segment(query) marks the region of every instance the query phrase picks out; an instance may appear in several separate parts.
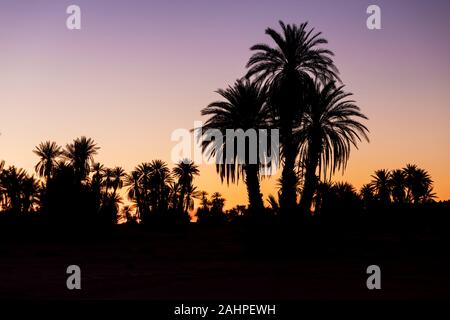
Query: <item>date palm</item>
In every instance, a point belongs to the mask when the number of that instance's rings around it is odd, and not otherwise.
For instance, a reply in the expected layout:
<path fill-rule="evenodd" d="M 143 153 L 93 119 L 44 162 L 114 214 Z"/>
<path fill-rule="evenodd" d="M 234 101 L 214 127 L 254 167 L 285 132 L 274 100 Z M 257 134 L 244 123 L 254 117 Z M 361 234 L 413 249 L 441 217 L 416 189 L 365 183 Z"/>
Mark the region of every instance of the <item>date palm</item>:
<path fill-rule="evenodd" d="M 99 149 L 96 144 L 91 138 L 87 138 L 84 136 L 76 139 L 71 144 L 67 144 L 63 154 L 65 157 L 74 168 L 76 178 L 78 183 L 80 183 L 85 180 L 90 171 L 91 164 L 93 163 L 94 158 L 93 158 Z"/>
<path fill-rule="evenodd" d="M 188 211 L 191 204 L 193 184 L 194 175 L 195 176 L 200 174 L 197 164 L 196 166 L 192 160 L 184 159 L 176 164 L 175 169 L 174 167 L 173 172 L 174 176 L 178 179 L 177 183 L 180 189 L 179 193 L 178 209 L 184 212 Z"/>
<path fill-rule="evenodd" d="M 353 100 L 347 99 L 353 94 L 344 92 L 343 86 L 336 87 L 334 82 L 329 82 L 324 85 L 310 82 L 306 96 L 307 107 L 303 116 L 298 130 L 294 131 L 294 139 L 299 146 L 300 162 L 304 170 L 304 185 L 300 203 L 300 207 L 303 212 L 309 212 L 316 187 L 322 173 L 326 178 L 327 174 L 331 175 L 337 170 L 345 170 L 350 154 L 351 146 L 357 147 L 357 143 L 364 139 L 369 142 L 367 134 L 369 130 L 359 121 L 367 118 L 360 110 Z"/>
<path fill-rule="evenodd" d="M 202 150 L 210 158 L 216 158 L 216 168 L 221 180 L 233 183 L 243 177 L 246 184 L 250 208 L 252 212 L 261 212 L 263 208 L 262 196 L 260 190 L 260 169 L 264 162 L 260 155 L 259 148 L 260 143 L 258 134 L 256 134 L 256 140 L 252 146 L 250 141 L 245 141 L 244 154 L 237 152 L 236 141 L 233 134 L 238 130 L 245 132 L 250 129 L 257 133 L 259 129 L 268 129 L 266 95 L 265 91 L 260 85 L 245 79 L 237 81 L 231 86 L 224 90 L 220 89 L 216 92 L 224 99 L 212 103 L 202 110 L 201 115 L 210 116 L 202 128 Z M 218 129 L 222 135 L 222 141 L 218 142 L 211 138 L 211 133 Z M 232 158 L 227 157 L 227 151 L 231 154 Z"/>
<path fill-rule="evenodd" d="M 281 178 L 282 183 L 280 197 L 280 204 L 282 212 L 289 215 L 297 205 L 297 185 L 298 179 L 295 167 L 298 149 L 293 140 L 293 132 L 296 125 L 297 119 L 301 118 L 306 108 L 303 97 L 305 83 L 310 79 L 318 79 L 322 81 L 338 79 L 338 71 L 332 59 L 333 53 L 329 50 L 322 47 L 328 41 L 321 37 L 321 33 L 314 32 L 314 29 L 310 29 L 306 22 L 299 25 L 286 24 L 280 21 L 281 33 L 271 28 L 266 29 L 266 34 L 270 36 L 275 45 L 261 44 L 254 45 L 251 50 L 256 51 L 249 60 L 247 64 L 248 70 L 247 77 L 254 77 L 256 81 L 265 83 L 269 89 L 273 121 L 280 130 L 281 146 L 281 151 L 283 159 L 283 168 Z"/>
<path fill-rule="evenodd" d="M 32 151 L 40 158 L 39 161 L 35 166 L 35 170 L 39 177 L 45 177 L 47 183 L 51 177 L 55 168 L 57 167 L 58 157 L 62 155 L 62 151 L 60 147 L 54 142 L 46 141 L 47 142 L 42 142 Z"/>
<path fill-rule="evenodd" d="M 115 197 L 117 190 L 122 188 L 124 183 L 124 179 L 126 175 L 125 170 L 121 167 L 116 167 L 112 170 L 112 174 L 113 178 L 112 183 L 113 194 Z"/>
<path fill-rule="evenodd" d="M 371 185 L 372 185 L 375 192 L 376 197 L 385 205 L 390 203 L 391 185 L 390 181 L 391 175 L 390 171 L 385 169 L 380 169 L 382 170 L 377 170 L 372 177 Z"/>
<path fill-rule="evenodd" d="M 398 169 L 391 171 L 390 179 L 390 183 L 392 198 L 395 203 L 404 203 L 406 198 L 405 190 L 406 186 L 406 175 L 404 171 L 399 169 Z"/>
<path fill-rule="evenodd" d="M 364 184 L 361 188 L 359 193 L 360 197 L 362 200 L 366 209 L 368 209 L 375 200 L 374 188 L 372 184 L 370 183 L 366 184 Z"/>
<path fill-rule="evenodd" d="M 422 169 L 415 165 L 408 164 L 403 170 L 405 174 L 405 180 L 407 188 L 407 197 L 408 201 L 417 204 L 417 203 L 427 201 L 433 198 L 434 196 L 432 189 L 433 182 L 430 175 L 426 170 Z"/>
<path fill-rule="evenodd" d="M 141 220 L 141 216 L 146 214 L 144 199 L 142 196 L 142 188 L 140 182 L 140 175 L 137 170 L 133 170 L 130 174 L 126 175 L 124 180 L 124 184 L 128 189 L 127 195 L 129 199 L 135 203 L 136 215 L 137 219 Z"/>

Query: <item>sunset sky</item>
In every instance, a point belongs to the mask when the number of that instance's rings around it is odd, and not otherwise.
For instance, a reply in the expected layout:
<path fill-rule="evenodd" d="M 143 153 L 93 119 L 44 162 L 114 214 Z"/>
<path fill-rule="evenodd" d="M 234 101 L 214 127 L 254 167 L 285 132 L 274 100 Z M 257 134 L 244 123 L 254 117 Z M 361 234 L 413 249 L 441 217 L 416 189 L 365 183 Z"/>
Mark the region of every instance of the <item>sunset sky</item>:
<path fill-rule="evenodd" d="M 450 1 L 319 1 L 283 0 L 174 1 L 38 0 L 34 1 L 0 0 L 0 159 L 32 172 L 38 158 L 31 152 L 40 141 L 51 140 L 63 145 L 82 135 L 93 138 L 101 148 L 96 160 L 108 166 L 122 166 L 128 171 L 138 164 L 161 158 L 172 166 L 170 154 L 176 143 L 171 141 L 171 133 L 178 128 L 192 129 L 194 121 L 203 120 L 199 110 L 218 98 L 215 90 L 226 87 L 245 74 L 245 65 L 251 54 L 249 47 L 259 42 L 271 43 L 264 31 L 268 26 L 278 28 L 278 20 L 298 24 L 307 21 L 327 39 L 347 90 L 353 93 L 358 105 L 369 118 L 370 142 L 361 144 L 359 150 L 353 149 L 347 171 L 334 177 L 334 181 L 348 181 L 359 189 L 376 169 L 395 169 L 412 162 L 428 170 L 435 182 L 435 191 L 440 199 L 450 199 L 450 37 Z M 213 165 L 201 165 L 201 177 L 194 181 L 201 190 L 221 192 L 227 200 L 227 207 L 247 202 L 244 182 L 229 186 L 221 184 Z M 66 8 L 71 4 L 80 5 L 82 12 L 82 30 L 66 29 Z M 367 30 L 366 25 L 366 7 L 374 3 L 381 7 L 382 30 Z M 276 194 L 276 178 L 262 180 L 264 199 L 271 193 Z"/>

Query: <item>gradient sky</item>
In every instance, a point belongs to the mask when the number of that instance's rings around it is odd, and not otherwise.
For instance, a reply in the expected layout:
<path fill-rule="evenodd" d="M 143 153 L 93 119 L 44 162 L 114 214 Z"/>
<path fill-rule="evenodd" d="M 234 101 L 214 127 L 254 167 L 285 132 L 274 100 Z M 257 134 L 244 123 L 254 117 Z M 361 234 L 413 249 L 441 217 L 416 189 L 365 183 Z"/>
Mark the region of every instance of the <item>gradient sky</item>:
<path fill-rule="evenodd" d="M 269 1 L 263 0 L 241 1 L 171 1 L 37 0 L 33 1 L 0 0 L 0 159 L 32 172 L 37 159 L 32 150 L 40 141 L 53 140 L 62 146 L 81 135 L 92 137 L 102 149 L 96 159 L 108 166 L 121 165 L 128 171 L 141 162 L 159 158 L 170 162 L 171 149 L 176 143 L 170 140 L 171 132 L 178 128 L 192 128 L 195 120 L 202 120 L 199 110 L 219 97 L 213 91 L 227 86 L 245 74 L 245 65 L 250 55 L 249 47 L 258 42 L 270 42 L 264 31 L 267 26 L 277 27 L 280 19 L 290 24 L 307 21 L 327 38 L 344 83 L 367 116 L 371 142 L 362 144 L 359 150 L 353 150 L 347 171 L 336 175 L 334 181 L 350 181 L 358 188 L 369 180 L 374 170 L 399 168 L 408 163 L 414 163 L 428 170 L 435 181 L 435 191 L 440 199 L 450 199 L 450 89 L 450 39 L 450 1 Z M 227 206 L 246 202 L 245 184 L 222 186 L 213 166 L 202 165 L 202 175 L 194 182 L 198 187 L 209 192 L 220 191 L 227 199 Z M 78 4 L 82 11 L 82 31 L 72 31 L 65 29 L 66 9 L 69 4 Z M 382 11 L 382 30 L 372 31 L 366 28 L 366 9 L 369 4 L 378 4 Z M 265 197 L 275 191 L 276 178 L 263 180 L 262 187 Z"/>

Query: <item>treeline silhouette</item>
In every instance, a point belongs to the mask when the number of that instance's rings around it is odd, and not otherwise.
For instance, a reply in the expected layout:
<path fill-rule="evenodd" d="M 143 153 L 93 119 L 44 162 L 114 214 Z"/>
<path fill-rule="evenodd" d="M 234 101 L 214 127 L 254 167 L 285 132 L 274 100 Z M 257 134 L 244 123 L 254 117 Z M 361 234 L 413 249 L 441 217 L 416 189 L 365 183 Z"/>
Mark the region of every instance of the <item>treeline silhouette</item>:
<path fill-rule="evenodd" d="M 194 177 L 200 174 L 197 165 L 187 159 L 180 161 L 172 170 L 161 159 L 142 163 L 127 174 L 121 167 L 107 168 L 93 160 L 99 148 L 91 138 L 81 137 L 62 148 L 54 142 L 48 141 L 40 144 L 33 152 L 40 158 L 35 168 L 38 178 L 12 166 L 7 167 L 1 162 L 0 181 L 1 219 L 15 221 L 20 217 L 33 216 L 52 224 L 82 227 L 88 225 L 112 225 L 122 222 L 131 225 L 186 225 L 194 208 L 194 199 L 198 199 L 200 204 L 195 213 L 199 224 L 219 224 L 243 220 L 251 224 L 264 224 L 271 225 L 275 222 L 294 228 L 304 227 L 317 222 L 336 227 L 361 226 L 370 222 L 378 227 L 393 225 L 404 229 L 408 220 L 420 225 L 423 219 L 433 220 L 438 227 L 447 226 L 449 202 L 435 202 L 431 177 L 427 171 L 414 165 L 391 171 L 378 169 L 359 193 L 350 183 L 330 183 L 330 178 L 335 172 L 345 170 L 352 148 L 363 140 L 369 141 L 367 127 L 361 122 L 368 119 L 345 90 L 333 60 L 333 52 L 323 46 L 328 42 L 305 23 L 298 25 L 280 22 L 281 33 L 271 28 L 265 31 L 274 44 L 257 44 L 252 47 L 253 54 L 248 61 L 246 74 L 231 86 L 217 91 L 221 98 L 205 107 L 200 113 L 208 118 L 203 128 L 193 128 L 198 137 L 208 137 L 209 129 L 219 130 L 224 136 L 219 152 L 213 147 L 213 139 L 203 139 L 202 146 L 205 156 L 218 159 L 217 171 L 222 182 L 233 183 L 241 179 L 246 183 L 249 206 L 237 206 L 229 210 L 224 210 L 225 199 L 217 192 L 210 195 L 194 186 Z M 280 146 L 270 146 L 280 153 L 279 164 L 282 168 L 278 195 L 268 197 L 269 206 L 265 208 L 259 182 L 271 164 L 267 164 L 258 151 L 256 163 L 249 161 L 250 141 L 245 144 L 245 156 L 241 159 L 227 135 L 227 129 L 280 129 Z M 227 154 L 230 147 L 235 160 L 231 163 L 218 158 Z"/>
<path fill-rule="evenodd" d="M 58 227 L 62 225 L 80 228 L 87 225 L 104 226 L 122 223 L 133 225 L 184 225 L 191 221 L 190 212 L 195 212 L 196 219 L 199 224 L 219 225 L 229 222 L 249 221 L 258 224 L 263 216 L 268 222 L 283 221 L 280 201 L 271 194 L 267 200 L 269 205 L 255 215 L 250 206 L 240 205 L 224 211 L 225 199 L 217 191 L 209 197 L 207 191 L 199 191 L 194 184 L 195 177 L 200 174 L 198 167 L 188 159 L 179 162 L 172 170 L 161 159 L 143 163 L 127 174 L 122 167 L 108 168 L 93 160 L 99 148 L 91 138 L 79 137 L 63 149 L 54 142 L 43 142 L 32 151 L 40 158 L 35 167 L 37 177 L 13 166 L 6 167 L 4 161 L 0 162 L 0 179 L 1 223 L 14 222 L 29 218 L 40 219 Z M 364 220 L 383 223 L 382 228 L 395 226 L 403 228 L 398 220 L 422 222 L 438 218 L 438 214 L 448 214 L 449 203 L 434 201 L 433 182 L 428 172 L 414 165 L 408 164 L 404 168 L 392 170 L 377 170 L 372 176 L 372 180 L 363 186 L 359 192 L 348 182 L 319 182 L 313 196 L 311 211 L 308 216 L 297 215 L 307 226 L 312 220 L 334 225 L 357 224 Z M 198 199 L 199 204 L 195 211 L 193 199 Z M 299 214 L 300 203 L 296 202 Z M 298 194 L 302 191 L 299 187 Z"/>

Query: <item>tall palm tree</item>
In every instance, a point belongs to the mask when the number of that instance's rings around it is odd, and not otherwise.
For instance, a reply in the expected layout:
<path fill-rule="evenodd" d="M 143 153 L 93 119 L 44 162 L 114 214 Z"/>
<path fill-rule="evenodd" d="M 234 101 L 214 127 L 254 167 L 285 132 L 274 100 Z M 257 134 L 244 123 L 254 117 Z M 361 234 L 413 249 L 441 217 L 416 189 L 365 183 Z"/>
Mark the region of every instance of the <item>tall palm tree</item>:
<path fill-rule="evenodd" d="M 47 141 L 45 142 L 41 142 L 33 151 L 40 159 L 38 163 L 36 164 L 35 169 L 36 173 L 41 177 L 45 177 L 47 183 L 51 177 L 53 172 L 57 165 L 58 157 L 62 155 L 62 151 L 60 147 L 54 142 Z"/>
<path fill-rule="evenodd" d="M 263 202 L 260 190 L 260 168 L 264 163 L 264 159 L 261 158 L 259 150 L 259 136 L 256 135 L 256 146 L 252 145 L 247 141 L 245 141 L 245 150 L 244 154 L 237 152 L 236 139 L 228 135 L 235 133 L 239 129 L 246 131 L 252 128 L 257 133 L 259 129 L 268 129 L 267 117 L 266 92 L 259 84 L 253 83 L 245 79 L 235 81 L 235 84 L 224 90 L 221 89 L 216 92 L 224 99 L 212 103 L 202 110 L 201 115 L 211 116 L 203 126 L 201 134 L 205 137 L 202 142 L 202 150 L 210 157 L 216 157 L 216 168 L 222 182 L 226 179 L 227 183 L 237 181 L 243 176 L 246 184 L 249 201 L 249 206 L 252 212 L 261 212 L 263 208 Z M 209 137 L 211 130 L 218 130 L 222 133 L 223 138 L 218 147 L 217 142 Z M 227 159 L 227 150 L 232 153 L 233 159 Z M 233 129 L 232 131 L 226 129 Z"/>
<path fill-rule="evenodd" d="M 194 176 L 199 175 L 199 170 L 197 164 L 196 166 L 192 160 L 184 159 L 176 164 L 175 168 L 173 170 L 173 174 L 178 179 L 177 183 L 180 187 L 180 191 L 178 207 L 181 211 L 186 212 L 188 211 L 191 203 L 191 198 L 193 186 L 193 182 Z"/>
<path fill-rule="evenodd" d="M 264 82 L 269 88 L 272 117 L 275 124 L 280 130 L 281 146 L 283 161 L 283 169 L 281 177 L 282 184 L 280 198 L 281 211 L 288 215 L 296 208 L 297 187 L 297 176 L 295 168 L 297 149 L 293 139 L 293 132 L 297 119 L 301 118 L 306 108 L 303 101 L 303 89 L 308 79 L 318 79 L 322 81 L 338 79 L 338 71 L 332 60 L 333 53 L 321 46 L 327 44 L 327 40 L 321 37 L 321 33 L 315 33 L 313 29 L 309 29 L 307 23 L 288 25 L 280 21 L 282 34 L 271 28 L 266 29 L 266 33 L 275 43 L 275 47 L 265 44 L 257 44 L 250 49 L 256 51 L 247 63 L 248 70 L 247 77 L 255 77 L 258 82 Z"/>
<path fill-rule="evenodd" d="M 74 168 L 76 177 L 78 181 L 76 182 L 80 183 L 85 180 L 90 171 L 90 167 L 94 160 L 94 156 L 100 148 L 96 144 L 91 138 L 87 138 L 84 136 L 76 139 L 71 144 L 67 144 L 63 154 L 73 167 Z"/>
<path fill-rule="evenodd" d="M 385 169 L 380 169 L 382 170 L 377 170 L 372 177 L 371 185 L 372 185 L 375 192 L 377 198 L 385 205 L 390 203 L 391 186 L 390 179 L 391 175 L 390 171 Z"/>
<path fill-rule="evenodd" d="M 357 143 L 364 139 L 369 142 L 367 134 L 369 130 L 358 120 L 367 118 L 355 104 L 353 100 L 347 98 L 353 94 L 344 92 L 343 86 L 336 87 L 334 81 L 323 84 L 310 82 L 306 95 L 307 106 L 298 128 L 294 133 L 294 139 L 298 144 L 300 152 L 300 163 L 304 170 L 304 185 L 300 203 L 300 207 L 303 212 L 309 212 L 316 187 L 322 172 L 326 176 L 328 172 L 330 176 L 337 170 L 345 170 L 350 154 L 351 146 L 357 147 Z"/>

